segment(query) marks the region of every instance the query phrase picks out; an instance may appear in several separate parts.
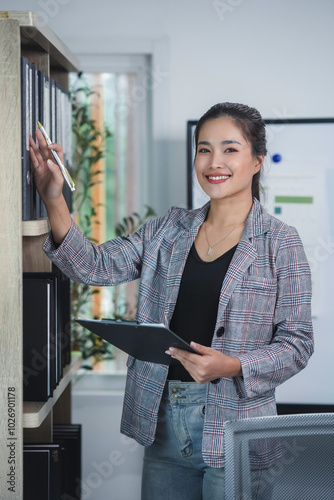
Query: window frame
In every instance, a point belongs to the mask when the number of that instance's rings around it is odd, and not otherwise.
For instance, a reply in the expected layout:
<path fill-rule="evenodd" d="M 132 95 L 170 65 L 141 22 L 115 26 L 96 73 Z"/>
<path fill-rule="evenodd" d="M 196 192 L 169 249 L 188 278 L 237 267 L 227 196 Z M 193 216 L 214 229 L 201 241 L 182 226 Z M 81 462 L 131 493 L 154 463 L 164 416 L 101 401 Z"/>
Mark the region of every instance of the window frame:
<path fill-rule="evenodd" d="M 66 41 L 76 55 L 80 64 L 80 70 L 84 72 L 104 72 L 133 71 L 137 73 L 138 81 L 147 86 L 146 80 L 143 81 L 149 67 L 153 75 L 157 74 L 158 78 L 149 95 L 149 103 L 145 99 L 146 107 L 139 103 L 138 115 L 141 132 L 138 136 L 139 144 L 139 173 L 141 180 L 140 190 L 138 194 L 139 210 L 143 210 L 145 205 L 151 206 L 158 215 L 165 213 L 166 207 L 170 205 L 168 198 L 168 190 L 162 190 L 161 186 L 165 185 L 165 173 L 168 169 L 168 155 L 161 152 L 162 144 L 167 142 L 170 131 L 169 125 L 170 119 L 170 73 L 169 40 L 165 37 L 154 39 L 149 39 L 126 37 L 111 37 L 107 40 L 92 40 L 85 38 Z M 156 164 L 160 168 L 153 168 Z"/>

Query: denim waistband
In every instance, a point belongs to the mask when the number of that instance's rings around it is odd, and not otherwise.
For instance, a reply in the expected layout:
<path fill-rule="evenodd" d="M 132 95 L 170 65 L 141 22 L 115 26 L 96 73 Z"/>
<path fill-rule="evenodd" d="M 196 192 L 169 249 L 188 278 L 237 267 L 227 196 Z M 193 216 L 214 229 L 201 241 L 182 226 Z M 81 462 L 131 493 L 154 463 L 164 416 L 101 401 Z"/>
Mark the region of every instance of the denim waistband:
<path fill-rule="evenodd" d="M 206 395 L 207 384 L 199 384 L 195 382 L 183 382 L 175 380 L 167 381 L 163 394 L 163 399 L 169 401 L 170 405 L 187 404 L 200 404 L 205 403 Z"/>

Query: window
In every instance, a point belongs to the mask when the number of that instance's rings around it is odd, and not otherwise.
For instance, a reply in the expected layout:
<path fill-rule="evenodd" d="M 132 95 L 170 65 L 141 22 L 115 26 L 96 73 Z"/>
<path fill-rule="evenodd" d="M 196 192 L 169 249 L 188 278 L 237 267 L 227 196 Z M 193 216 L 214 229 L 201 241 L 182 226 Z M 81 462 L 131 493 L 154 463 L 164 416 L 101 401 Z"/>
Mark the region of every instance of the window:
<path fill-rule="evenodd" d="M 112 133 L 104 142 L 105 155 L 94 167 L 98 173 L 95 178 L 96 183 L 90 191 L 97 213 L 98 224 L 93 225 L 91 236 L 98 244 L 115 237 L 115 226 L 124 219 L 135 212 L 144 213 L 145 193 L 147 189 L 148 155 L 148 139 L 150 135 L 150 123 L 149 119 L 151 102 L 148 82 L 150 75 L 148 58 L 131 56 L 123 62 L 117 57 L 115 71 L 96 73 L 85 72 L 80 79 L 94 91 L 90 114 L 100 131 L 108 130 Z M 137 299 L 137 281 L 124 285 L 113 287 L 98 287 L 98 293 L 92 294 L 92 302 L 85 307 L 85 315 L 93 317 L 131 317 L 135 314 Z M 115 360 L 112 364 L 117 371 L 125 369 L 124 355 L 115 349 Z M 78 75 L 71 75 L 71 85 L 78 87 Z"/>

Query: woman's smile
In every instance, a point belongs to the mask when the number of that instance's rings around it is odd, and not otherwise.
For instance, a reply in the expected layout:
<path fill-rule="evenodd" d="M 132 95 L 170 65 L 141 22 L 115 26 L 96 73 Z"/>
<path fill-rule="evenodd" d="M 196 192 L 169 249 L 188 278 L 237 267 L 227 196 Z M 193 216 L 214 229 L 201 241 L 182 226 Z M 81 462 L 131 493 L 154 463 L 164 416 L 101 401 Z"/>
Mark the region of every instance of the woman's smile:
<path fill-rule="evenodd" d="M 209 183 L 214 184 L 218 184 L 226 182 L 230 177 L 230 175 L 211 175 L 211 174 L 205 176 Z"/>

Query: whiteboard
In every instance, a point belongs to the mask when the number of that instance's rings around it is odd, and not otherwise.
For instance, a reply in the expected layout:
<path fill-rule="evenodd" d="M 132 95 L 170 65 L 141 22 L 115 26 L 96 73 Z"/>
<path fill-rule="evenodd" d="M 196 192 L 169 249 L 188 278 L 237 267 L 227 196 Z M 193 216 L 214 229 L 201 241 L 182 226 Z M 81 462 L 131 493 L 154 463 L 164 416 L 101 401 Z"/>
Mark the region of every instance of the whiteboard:
<path fill-rule="evenodd" d="M 319 404 L 334 404 L 334 277 L 334 118 L 309 119 L 265 120 L 267 135 L 267 147 L 268 153 L 263 167 L 261 183 L 261 202 L 269 213 L 295 227 L 300 234 L 311 269 L 313 290 L 312 310 L 315 338 L 315 352 L 305 369 L 277 388 L 277 401 L 282 403 Z M 196 121 L 189 121 L 187 125 L 188 183 L 188 208 L 199 208 L 209 199 L 201 189 L 197 180 L 194 167 L 195 151 L 193 137 Z"/>

